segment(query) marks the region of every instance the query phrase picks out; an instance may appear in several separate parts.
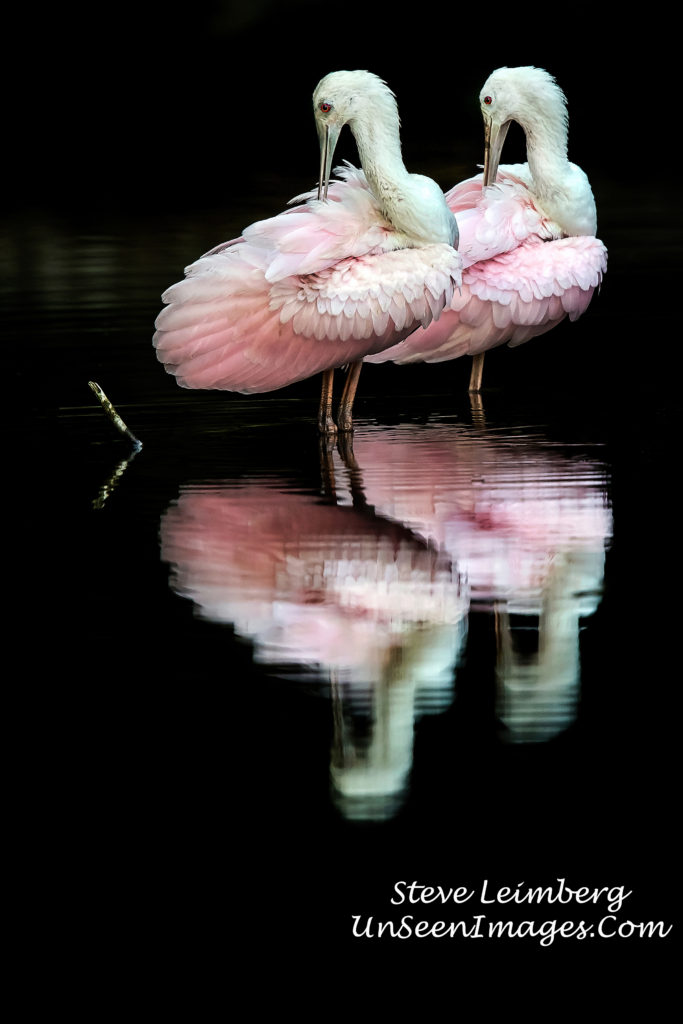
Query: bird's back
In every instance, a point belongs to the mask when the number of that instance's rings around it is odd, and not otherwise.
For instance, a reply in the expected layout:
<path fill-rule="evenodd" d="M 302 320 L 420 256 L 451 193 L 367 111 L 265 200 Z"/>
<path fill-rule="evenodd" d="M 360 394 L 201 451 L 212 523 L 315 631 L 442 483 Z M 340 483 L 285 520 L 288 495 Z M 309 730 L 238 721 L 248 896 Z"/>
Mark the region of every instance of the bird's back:
<path fill-rule="evenodd" d="M 240 239 L 218 246 L 186 269 L 186 276 L 162 295 L 166 306 L 157 319 L 154 341 L 158 357 L 182 386 L 248 392 L 272 391 L 327 369 L 353 362 L 395 344 L 418 326 L 428 324 L 447 305 L 460 281 L 460 256 L 448 244 L 434 244 L 412 249 L 402 248 L 391 225 L 385 219 L 361 172 L 349 167 L 343 170 L 344 179 L 330 185 L 328 202 L 320 202 L 310 193 L 300 205 L 247 228 Z"/>
<path fill-rule="evenodd" d="M 496 183 L 484 189 L 482 174 L 459 183 L 446 194 L 448 205 L 458 221 L 461 253 L 464 268 L 502 253 L 512 251 L 529 238 L 538 238 L 545 241 L 561 237 L 562 229 L 544 213 L 536 201 L 524 174 L 525 164 L 500 168 Z"/>

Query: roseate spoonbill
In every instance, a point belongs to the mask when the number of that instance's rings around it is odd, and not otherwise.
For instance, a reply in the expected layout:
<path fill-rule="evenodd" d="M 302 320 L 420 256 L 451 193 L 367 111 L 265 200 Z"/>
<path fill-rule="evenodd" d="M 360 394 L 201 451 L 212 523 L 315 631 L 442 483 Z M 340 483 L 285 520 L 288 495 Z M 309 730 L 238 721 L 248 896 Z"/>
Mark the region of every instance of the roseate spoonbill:
<path fill-rule="evenodd" d="M 178 594 L 192 600 L 197 614 L 206 620 L 231 624 L 237 635 L 252 642 L 255 662 L 291 677 L 292 673 L 329 685 L 333 706 L 334 741 L 330 766 L 336 802 L 345 817 L 382 819 L 395 813 L 406 791 L 413 760 L 414 722 L 423 713 L 445 710 L 452 701 L 455 670 L 467 631 L 468 593 L 456 569 L 434 546 L 397 523 L 384 520 L 368 508 L 320 502 L 319 494 L 295 492 L 287 480 L 247 480 L 185 487 L 161 519 L 162 558 L 170 564 L 170 585 Z"/>
<path fill-rule="evenodd" d="M 162 558 L 171 566 L 170 584 L 205 620 L 231 624 L 237 634 L 253 643 L 255 661 L 291 678 L 297 665 L 307 667 L 305 678 L 329 681 L 335 706 L 335 746 L 332 775 L 344 813 L 357 814 L 359 798 L 391 804 L 405 786 L 412 759 L 412 728 L 415 715 L 448 707 L 470 615 L 494 615 L 498 681 L 497 713 L 511 742 L 540 742 L 558 734 L 573 721 L 580 689 L 579 628 L 600 604 L 607 548 L 612 530 L 606 467 L 597 457 L 564 453 L 541 435 L 472 429 L 459 424 L 436 422 L 388 429 L 360 424 L 353 439 L 357 461 L 349 468 L 334 453 L 334 503 L 321 503 L 318 492 L 259 468 L 224 481 L 184 484 L 160 523 Z M 373 714 L 358 744 L 348 717 L 350 709 Z M 537 650 L 528 642 L 536 633 Z"/>
<path fill-rule="evenodd" d="M 514 347 L 551 329 L 566 317 L 576 320 L 587 307 L 606 270 L 606 247 L 595 236 L 597 225 L 595 201 L 586 174 L 567 159 L 567 100 L 552 75 L 536 67 L 501 68 L 492 73 L 481 90 L 480 101 L 485 127 L 485 172 L 456 185 L 445 197 L 458 220 L 464 281 L 437 323 L 417 332 L 395 347 L 369 357 L 368 362 L 440 362 L 468 354 L 474 357 L 469 391 L 480 391 L 484 351 L 505 342 Z M 528 163 L 498 167 L 503 145 L 511 121 L 519 122 L 525 133 Z"/>
<path fill-rule="evenodd" d="M 582 621 L 599 608 L 603 586 L 606 553 L 612 534 L 607 465 L 591 454 L 579 459 L 573 447 L 571 457 L 536 433 L 518 435 L 439 422 L 423 424 L 402 424 L 396 429 L 362 426 L 354 434 L 354 458 L 361 469 L 364 498 L 378 516 L 397 521 L 444 553 L 468 583 L 471 616 L 483 613 L 494 616 L 496 641 L 497 713 L 509 742 L 541 742 L 566 729 L 575 718 L 580 688 L 579 634 Z"/>
<path fill-rule="evenodd" d="M 383 81 L 367 71 L 340 71 L 323 77 L 314 94 L 315 115 L 321 144 L 321 172 L 318 192 L 296 197 L 299 206 L 248 227 L 240 238 L 219 245 L 187 268 L 185 279 L 169 288 L 162 297 L 167 306 L 157 318 L 154 342 L 158 357 L 183 387 L 252 393 L 272 391 L 331 368 L 351 364 L 341 425 L 349 428 L 354 392 L 363 356 L 391 347 L 421 324 L 426 327 L 449 302 L 461 279 L 456 222 L 437 183 L 407 171 L 401 157 L 398 112 L 394 95 Z M 328 182 L 335 141 L 346 122 L 355 137 L 365 174 L 350 167 L 342 173 L 343 181 Z M 324 386 L 319 421 L 320 430 L 334 432 L 329 396 Z"/>

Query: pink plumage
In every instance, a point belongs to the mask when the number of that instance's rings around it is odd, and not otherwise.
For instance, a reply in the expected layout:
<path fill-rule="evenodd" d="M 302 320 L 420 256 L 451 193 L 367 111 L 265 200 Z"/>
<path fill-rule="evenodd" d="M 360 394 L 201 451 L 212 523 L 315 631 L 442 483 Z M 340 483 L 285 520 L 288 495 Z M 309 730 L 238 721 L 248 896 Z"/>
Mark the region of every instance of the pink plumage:
<path fill-rule="evenodd" d="M 431 628 L 455 626 L 466 615 L 467 601 L 457 573 L 437 550 L 401 528 L 350 507 L 322 503 L 308 495 L 292 493 L 285 484 L 272 479 L 267 486 L 248 481 L 239 487 L 220 485 L 184 489 L 161 522 L 162 558 L 172 564 L 172 588 L 195 601 L 199 614 L 210 620 L 232 623 L 237 634 L 254 641 L 257 660 L 263 663 L 300 663 L 334 670 L 341 679 L 374 680 L 403 644 Z"/>
<path fill-rule="evenodd" d="M 314 95 L 314 107 L 325 163 L 318 191 L 295 198 L 296 207 L 248 227 L 240 238 L 218 246 L 185 269 L 186 278 L 163 293 L 166 307 L 157 318 L 154 340 L 158 358 L 183 387 L 251 393 L 271 391 L 308 377 L 350 363 L 394 345 L 420 326 L 428 326 L 449 303 L 461 280 L 461 259 L 454 247 L 458 227 L 437 184 L 426 178 L 407 173 L 400 156 L 399 124 L 395 98 L 384 82 L 367 72 L 336 72 L 321 81 Z M 349 166 L 339 171 L 342 180 L 327 185 L 334 142 L 345 123 L 349 123 L 364 161 L 371 167 L 367 176 Z"/>
<path fill-rule="evenodd" d="M 518 345 L 555 327 L 567 316 L 574 321 L 586 310 L 607 268 L 607 250 L 595 236 L 597 224 L 593 195 L 584 172 L 566 159 L 566 99 L 550 75 L 537 68 L 501 68 L 490 76 L 481 92 L 482 112 L 498 145 L 488 175 L 493 184 L 484 186 L 484 175 L 478 175 L 456 185 L 445 197 L 458 222 L 463 270 L 462 287 L 438 321 L 393 348 L 367 358 L 369 362 L 438 362 L 466 355 L 478 355 L 500 344 Z M 528 164 L 496 167 L 510 120 L 518 120 L 527 135 Z"/>
<path fill-rule="evenodd" d="M 218 247 L 187 268 L 185 279 L 167 290 L 162 297 L 167 306 L 157 318 L 154 342 L 159 358 L 183 387 L 220 389 L 247 393 L 272 391 L 331 367 L 338 367 L 388 347 L 437 316 L 451 298 L 460 278 L 458 253 L 445 243 L 395 250 L 395 235 L 360 173 L 349 168 L 344 171 L 345 181 L 333 182 L 325 204 L 309 196 L 303 204 L 247 229 L 239 240 Z"/>
<path fill-rule="evenodd" d="M 460 251 L 463 261 L 462 288 L 454 294 L 449 308 L 425 330 L 419 330 L 397 346 L 366 358 L 366 362 L 437 362 L 479 353 L 505 343 L 515 346 L 552 329 L 566 317 L 575 321 L 586 309 L 606 270 L 607 252 L 603 242 L 592 236 L 566 236 L 534 203 L 528 187 L 521 180 L 501 169 L 497 185 L 482 189 L 482 174 L 457 185 L 445 197 L 457 217 L 460 233 Z"/>

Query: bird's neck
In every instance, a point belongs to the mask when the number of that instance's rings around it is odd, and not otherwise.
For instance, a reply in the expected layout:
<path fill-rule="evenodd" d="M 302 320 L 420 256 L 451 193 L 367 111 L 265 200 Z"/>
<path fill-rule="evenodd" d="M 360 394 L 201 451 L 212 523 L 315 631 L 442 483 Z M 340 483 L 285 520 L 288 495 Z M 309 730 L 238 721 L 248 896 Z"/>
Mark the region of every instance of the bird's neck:
<path fill-rule="evenodd" d="M 397 249 L 435 243 L 457 245 L 457 224 L 445 201 L 443 194 L 436 183 L 425 177 L 408 172 L 402 160 L 398 116 L 394 119 L 358 119 L 353 123 L 349 122 L 356 140 L 362 167 L 371 191 L 380 204 L 382 214 L 394 230 L 388 233 L 384 243 Z"/>
<path fill-rule="evenodd" d="M 561 124 L 530 124 L 522 125 L 525 131 L 527 147 L 527 159 L 534 186 L 534 192 L 542 203 L 550 201 L 561 192 L 563 184 L 566 179 L 569 165 L 567 154 L 567 134 L 565 126 Z"/>
<path fill-rule="evenodd" d="M 360 120 L 351 126 L 356 140 L 361 164 L 371 190 L 380 203 L 385 216 L 396 226 L 400 227 L 396 219 L 400 220 L 400 205 L 410 200 L 411 176 L 405 166 L 402 158 L 398 124 L 388 125 L 380 121 Z"/>

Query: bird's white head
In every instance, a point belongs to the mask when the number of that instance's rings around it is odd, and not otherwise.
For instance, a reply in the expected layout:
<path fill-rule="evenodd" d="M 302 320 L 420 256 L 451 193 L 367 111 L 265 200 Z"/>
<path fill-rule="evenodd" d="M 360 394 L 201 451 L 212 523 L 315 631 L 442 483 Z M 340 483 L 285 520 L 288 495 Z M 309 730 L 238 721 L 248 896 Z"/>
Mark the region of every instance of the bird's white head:
<path fill-rule="evenodd" d="M 381 124 L 398 138 L 399 124 L 398 110 L 394 94 L 379 77 L 366 70 L 332 72 L 327 75 L 318 83 L 313 95 L 314 114 L 320 142 L 321 156 L 319 188 L 319 199 L 326 196 L 331 170 L 333 155 L 339 135 L 344 125 L 348 124 L 355 135 L 358 128 L 368 133 L 374 124 Z"/>
<path fill-rule="evenodd" d="M 493 72 L 486 81 L 480 93 L 480 104 L 485 125 L 485 158 L 484 185 L 494 182 L 504 142 L 510 123 L 515 120 L 524 129 L 528 143 L 541 132 L 552 133 L 555 147 L 566 150 L 567 132 L 567 120 L 566 99 L 563 92 L 549 73 L 539 68 L 529 66 L 512 68 L 502 67 Z"/>

